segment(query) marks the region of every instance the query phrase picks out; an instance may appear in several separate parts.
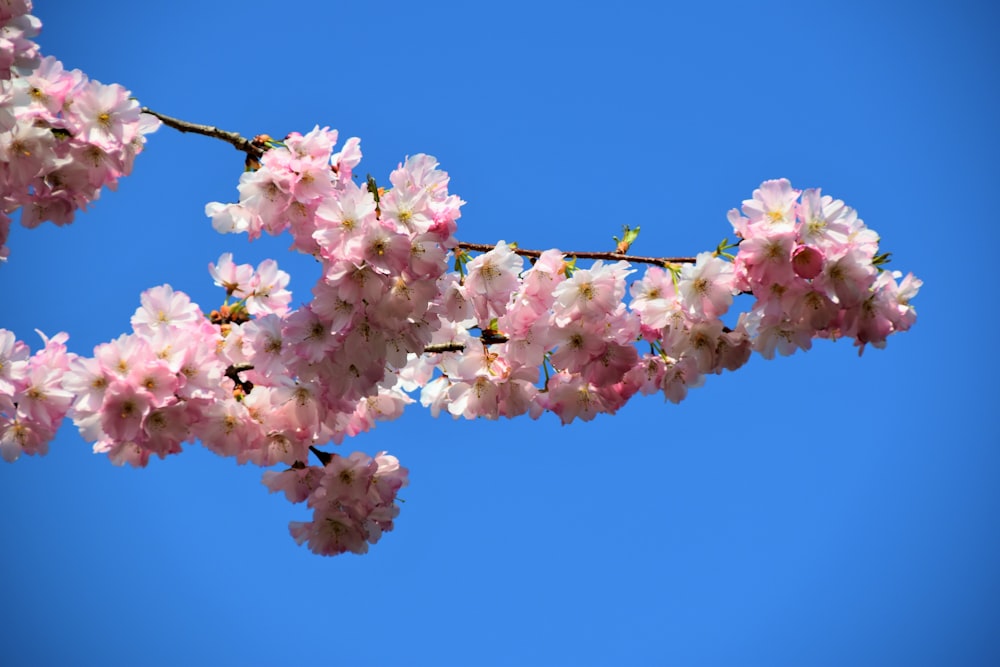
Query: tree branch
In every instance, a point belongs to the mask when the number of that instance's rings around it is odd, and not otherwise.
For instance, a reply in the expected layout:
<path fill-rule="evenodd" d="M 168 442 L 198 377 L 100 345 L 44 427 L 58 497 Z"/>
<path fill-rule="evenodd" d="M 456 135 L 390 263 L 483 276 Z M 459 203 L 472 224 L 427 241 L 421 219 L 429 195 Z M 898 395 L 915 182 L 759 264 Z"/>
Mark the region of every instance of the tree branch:
<path fill-rule="evenodd" d="M 157 118 L 167 126 L 184 133 L 193 133 L 215 138 L 225 141 L 254 159 L 259 159 L 266 150 L 251 140 L 245 138 L 235 132 L 224 131 L 216 127 L 193 123 L 164 115 L 147 107 L 142 107 L 141 112 L 149 114 Z"/>
<path fill-rule="evenodd" d="M 243 395 L 249 394 L 253 388 L 253 383 L 249 381 L 243 380 L 239 377 L 239 373 L 255 368 L 252 364 L 242 363 L 243 364 L 230 365 L 226 370 L 224 375 L 233 381 L 236 389 Z"/>
<path fill-rule="evenodd" d="M 147 107 L 142 107 L 141 112 L 153 115 L 169 127 L 185 133 L 189 132 L 219 139 L 225 141 L 255 160 L 259 160 L 266 150 L 254 140 L 249 140 L 234 132 L 225 131 L 216 127 L 193 123 L 164 115 Z M 695 257 L 655 257 L 637 256 L 614 252 L 585 252 L 567 251 L 563 255 L 584 259 L 619 261 L 667 266 L 671 264 L 687 263 L 692 264 L 696 262 Z M 494 249 L 495 245 L 459 242 L 457 248 L 480 252 L 487 252 Z M 514 247 L 513 252 L 521 256 L 538 259 L 544 251 L 524 249 Z"/>
<path fill-rule="evenodd" d="M 587 259 L 617 261 L 621 260 L 633 263 L 641 263 L 665 266 L 682 263 L 692 264 L 696 262 L 696 257 L 656 257 L 636 256 L 612 252 L 591 252 L 559 251 L 568 256 L 583 259 Z M 496 245 L 459 242 L 457 248 L 479 252 L 487 252 L 494 249 Z M 511 251 L 518 255 L 531 258 L 539 258 L 543 251 L 525 249 L 513 247 Z"/>
<path fill-rule="evenodd" d="M 464 352 L 466 348 L 464 344 L 458 343 L 440 343 L 438 344 L 430 344 L 426 346 L 423 351 L 425 354 L 429 354 L 449 352 Z"/>

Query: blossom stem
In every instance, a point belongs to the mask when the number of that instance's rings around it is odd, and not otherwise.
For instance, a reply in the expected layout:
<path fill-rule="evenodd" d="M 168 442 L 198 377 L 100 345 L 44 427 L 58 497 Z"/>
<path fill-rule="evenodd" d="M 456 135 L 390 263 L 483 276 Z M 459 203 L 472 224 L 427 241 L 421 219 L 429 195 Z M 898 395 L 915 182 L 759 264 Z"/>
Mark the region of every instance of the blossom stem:
<path fill-rule="evenodd" d="M 464 344 L 460 343 L 442 343 L 438 344 L 430 344 L 424 347 L 423 353 L 430 354 L 449 352 L 463 352 L 466 348 Z"/>
<path fill-rule="evenodd" d="M 657 257 L 637 256 L 613 252 L 587 252 L 563 251 L 564 256 L 585 259 L 617 261 L 621 260 L 633 263 L 642 263 L 663 266 L 685 263 L 692 264 L 696 263 L 696 257 Z M 460 242 L 456 246 L 461 249 L 479 252 L 487 252 L 494 249 L 495 245 Z M 526 249 L 509 246 L 512 252 L 518 255 L 531 258 L 537 258 L 541 256 L 543 251 Z"/>
<path fill-rule="evenodd" d="M 248 156 L 258 159 L 264 154 L 265 149 L 235 132 L 226 131 L 213 126 L 198 124 L 171 117 L 152 110 L 147 107 L 142 107 L 141 111 L 157 118 L 167 126 L 184 133 L 188 132 L 220 139 L 229 143 L 239 150 L 245 152 Z"/>
<path fill-rule="evenodd" d="M 265 153 L 265 148 L 235 132 L 225 131 L 213 126 L 198 124 L 164 115 L 143 106 L 142 112 L 153 115 L 166 125 L 181 132 L 189 132 L 220 139 L 229 143 L 253 158 L 258 159 Z M 619 261 L 650 264 L 662 266 L 684 263 L 692 264 L 696 262 L 696 257 L 653 257 L 637 256 L 614 252 L 565 252 L 563 255 L 584 259 Z M 460 242 L 457 247 L 466 250 L 481 252 L 487 252 L 494 249 L 495 245 Z M 541 257 L 542 251 L 512 247 L 513 252 L 523 257 L 536 258 Z M 377 189 L 369 188 L 378 201 Z M 374 185 L 373 179 L 369 176 L 369 185 Z"/>

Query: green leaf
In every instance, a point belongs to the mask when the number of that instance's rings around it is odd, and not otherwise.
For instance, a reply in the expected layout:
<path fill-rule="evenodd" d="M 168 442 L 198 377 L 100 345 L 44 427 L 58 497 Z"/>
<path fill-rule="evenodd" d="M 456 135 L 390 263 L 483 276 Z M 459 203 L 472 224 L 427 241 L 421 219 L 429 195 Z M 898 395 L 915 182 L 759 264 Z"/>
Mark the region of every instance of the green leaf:
<path fill-rule="evenodd" d="M 891 252 L 886 252 L 881 254 L 876 255 L 872 260 L 872 264 L 877 267 L 881 267 L 887 264 L 891 261 Z"/>
<path fill-rule="evenodd" d="M 632 244 L 634 243 L 638 236 L 640 231 L 640 227 L 632 229 L 627 225 L 623 225 L 623 235 L 621 239 L 614 235 L 613 238 L 616 243 L 616 253 L 623 254 L 627 253 Z"/>

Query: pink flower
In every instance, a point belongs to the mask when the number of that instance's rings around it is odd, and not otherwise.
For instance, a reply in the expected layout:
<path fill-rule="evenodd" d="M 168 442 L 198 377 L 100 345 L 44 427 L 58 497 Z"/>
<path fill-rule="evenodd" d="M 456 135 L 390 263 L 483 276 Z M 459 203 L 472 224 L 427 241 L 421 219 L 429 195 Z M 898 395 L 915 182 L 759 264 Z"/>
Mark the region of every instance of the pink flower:
<path fill-rule="evenodd" d="M 852 307 L 861 303 L 867 296 L 871 285 L 878 272 L 864 252 L 859 249 L 852 249 L 837 259 L 828 258 L 821 273 L 814 280 L 814 285 L 832 299 L 836 300 L 843 307 Z"/>
<path fill-rule="evenodd" d="M 799 349 L 806 350 L 811 349 L 812 337 L 812 329 L 800 323 L 795 322 L 786 317 L 765 316 L 762 311 L 754 309 L 747 317 L 745 321 L 745 329 L 750 336 L 755 350 L 767 359 L 773 359 L 776 350 L 786 357 Z"/>
<path fill-rule="evenodd" d="M 232 253 L 225 253 L 220 256 L 217 264 L 209 263 L 209 271 L 216 285 L 225 289 L 228 296 L 236 293 L 249 294 L 251 291 L 250 284 L 254 274 L 253 267 L 249 264 L 236 265 L 232 259 Z"/>
<path fill-rule="evenodd" d="M 281 490 L 290 502 L 295 503 L 303 502 L 319 487 L 324 475 L 323 469 L 315 466 L 292 467 L 282 472 L 266 471 L 263 475 L 262 483 L 273 493 Z"/>
<path fill-rule="evenodd" d="M 149 334 L 159 328 L 171 329 L 181 329 L 189 326 L 201 318 L 201 312 L 197 305 L 192 303 L 189 297 L 182 292 L 174 292 L 169 284 L 144 291 L 141 297 L 142 308 L 137 309 L 131 320 L 132 325 L 136 332 Z"/>
<path fill-rule="evenodd" d="M 396 228 L 401 232 L 414 235 L 426 233 L 430 230 L 433 220 L 429 208 L 428 193 L 423 189 L 408 188 L 404 186 L 394 188 L 381 197 L 379 206 L 382 213 L 381 219 Z"/>
<path fill-rule="evenodd" d="M 467 381 L 453 381 L 447 393 L 447 410 L 456 417 L 463 416 L 467 419 L 482 417 L 489 419 L 497 419 L 499 415 L 499 391 L 496 382 L 487 375 L 479 375 Z"/>
<path fill-rule="evenodd" d="M 316 211 L 316 229 L 313 233 L 313 237 L 318 243 L 325 258 L 332 259 L 347 258 L 344 244 L 376 221 L 375 211 L 376 207 L 373 195 L 352 182 L 347 182 L 343 191 L 338 193 L 337 198 L 327 197 L 323 199 Z"/>
<path fill-rule="evenodd" d="M 16 461 L 22 453 L 43 455 L 47 453 L 48 443 L 54 436 L 54 431 L 48 432 L 43 429 L 36 423 L 17 411 L 12 419 L 0 413 L 0 456 L 8 463 Z"/>
<path fill-rule="evenodd" d="M 750 223 L 762 223 L 769 226 L 774 225 L 781 225 L 789 227 L 795 223 L 795 206 L 799 193 L 791 187 L 790 183 L 787 179 L 767 180 L 757 189 L 753 192 L 752 199 L 744 201 L 742 209 L 744 214 L 748 216 Z"/>
<path fill-rule="evenodd" d="M 261 232 L 262 224 L 259 214 L 255 210 L 245 207 L 240 204 L 224 204 L 217 202 L 212 202 L 205 205 L 205 214 L 212 219 L 213 228 L 220 233 L 247 233 L 250 240 L 258 238 Z"/>
<path fill-rule="evenodd" d="M 271 259 L 266 259 L 259 264 L 250 282 L 250 292 L 245 297 L 247 311 L 253 315 L 263 315 L 271 313 L 283 316 L 288 310 L 288 306 L 292 297 L 291 292 L 285 289 L 290 279 L 289 274 L 278 269 L 278 263 Z"/>
<path fill-rule="evenodd" d="M 352 171 L 360 162 L 362 155 L 360 148 L 360 139 L 356 137 L 351 137 L 345 141 L 342 150 L 331 155 L 330 160 L 331 165 L 335 167 L 342 182 L 351 182 Z"/>
<path fill-rule="evenodd" d="M 411 244 L 409 236 L 399 233 L 380 223 L 375 223 L 367 226 L 363 233 L 353 238 L 350 243 L 345 245 L 345 250 L 349 256 L 359 257 L 385 275 L 392 276 L 400 274 L 408 267 L 411 249 Z"/>
<path fill-rule="evenodd" d="M 73 407 L 74 418 L 76 414 L 84 415 L 96 413 L 104 402 L 104 394 L 113 376 L 107 372 L 96 358 L 86 358 L 78 357 L 71 362 L 69 371 L 63 376 L 63 388 L 75 395 Z"/>
<path fill-rule="evenodd" d="M 468 273 L 464 285 L 467 298 L 472 304 L 479 322 L 486 325 L 492 318 L 503 314 L 510 296 L 521 285 L 518 277 L 523 265 L 523 259 L 514 253 L 504 241 L 499 241 L 493 250 L 478 256 L 468 263 L 467 268 Z"/>
<path fill-rule="evenodd" d="M 130 97 L 130 92 L 117 84 L 103 85 L 96 81 L 90 81 L 73 96 L 73 108 L 79 123 L 77 129 L 82 139 L 106 151 L 116 151 L 122 146 L 130 142 L 139 121 L 140 109 L 139 103 Z"/>
<path fill-rule="evenodd" d="M 697 361 L 691 356 L 666 365 L 661 381 L 662 389 L 666 400 L 676 404 L 681 402 L 686 396 L 689 388 L 701 386 L 704 381 L 704 377 L 697 368 Z"/>
<path fill-rule="evenodd" d="M 289 192 L 290 182 L 271 169 L 262 168 L 252 172 L 246 172 L 241 176 L 238 188 L 240 192 L 240 205 L 260 216 L 261 225 L 269 234 L 276 235 L 282 232 L 287 226 L 287 222 L 281 215 L 289 206 L 291 198 Z M 269 151 L 265 157 L 273 155 L 276 151 Z"/>
<path fill-rule="evenodd" d="M 698 255 L 694 265 L 688 264 L 683 267 L 680 274 L 679 290 L 686 306 L 695 317 L 718 318 L 727 311 L 733 300 L 733 266 L 710 252 L 703 252 Z"/>
<path fill-rule="evenodd" d="M 153 410 L 147 415 L 143 423 L 144 436 L 142 440 L 143 448 L 163 458 L 170 454 L 181 453 L 181 443 L 190 437 L 190 423 L 195 417 L 194 411 L 190 408 L 188 403 L 177 403 L 165 407 L 161 407 Z"/>
<path fill-rule="evenodd" d="M 568 424 L 578 417 L 584 421 L 591 421 L 598 413 L 606 411 L 604 399 L 596 388 L 581 377 L 563 372 L 551 376 L 547 385 L 547 393 L 538 395 L 544 407 L 558 415 L 563 424 Z"/>
<path fill-rule="evenodd" d="M 192 437 L 196 438 L 208 449 L 221 456 L 236 456 L 240 460 L 247 460 L 243 452 L 261 449 L 265 434 L 261 425 L 244 403 L 232 400 L 212 402 L 202 410 L 200 419 L 192 425 Z"/>
<path fill-rule="evenodd" d="M 101 426 L 104 432 L 111 441 L 130 442 L 140 437 L 142 430 L 142 422 L 153 406 L 152 396 L 128 383 L 116 379 L 109 386 L 105 393 L 100 413 L 101 417 Z"/>
<path fill-rule="evenodd" d="M 175 392 L 181 384 L 177 374 L 168 364 L 155 358 L 140 366 L 132 369 L 126 377 L 126 382 L 138 388 L 147 394 L 152 400 L 152 405 L 161 406 L 173 402 Z"/>
<path fill-rule="evenodd" d="M 676 289 L 671 274 L 656 266 L 651 266 L 646 271 L 641 280 L 632 283 L 630 289 L 631 299 L 630 308 L 639 315 L 642 326 L 655 330 L 666 327 L 672 314 L 676 312 L 679 306 Z"/>
<path fill-rule="evenodd" d="M 258 377 L 266 377 L 272 375 L 281 375 L 287 358 L 282 329 L 282 320 L 276 315 L 270 314 L 246 322 L 242 327 L 245 343 L 253 352 L 254 375 Z"/>
<path fill-rule="evenodd" d="M 307 543 L 311 551 L 320 555 L 338 555 L 349 551 L 358 554 L 368 553 L 368 545 L 363 527 L 358 521 L 343 510 L 332 507 L 320 512 L 316 512 L 312 522 L 289 522 L 289 532 L 299 545 Z"/>
<path fill-rule="evenodd" d="M 13 190 L 26 189 L 30 181 L 44 171 L 50 170 L 55 160 L 55 139 L 50 129 L 26 124 L 19 124 L 0 141 L 0 159 L 6 166 L 5 179 L 11 182 L 4 187 Z"/>
<path fill-rule="evenodd" d="M 555 301 L 553 306 L 556 324 L 562 326 L 579 316 L 596 317 L 612 313 L 621 301 L 625 292 L 625 277 L 634 272 L 627 262 L 621 261 L 606 266 L 602 260 L 597 260 L 590 269 L 581 269 L 574 272 L 571 277 L 557 286 L 554 292 Z"/>
<path fill-rule="evenodd" d="M 5 329 L 0 329 L 0 395 L 12 395 L 15 390 L 15 383 L 21 382 L 28 367 L 28 359 L 30 355 L 30 350 L 26 344 L 17 340 L 12 332 Z"/>
<path fill-rule="evenodd" d="M 760 287 L 768 287 L 775 283 L 784 284 L 794 279 L 794 273 L 791 262 L 792 254 L 795 244 L 795 232 L 789 227 L 780 227 L 776 230 L 764 227 L 760 233 L 755 231 L 740 244 L 735 262 L 738 271 L 744 272 L 750 281 L 751 288 L 756 294 Z"/>

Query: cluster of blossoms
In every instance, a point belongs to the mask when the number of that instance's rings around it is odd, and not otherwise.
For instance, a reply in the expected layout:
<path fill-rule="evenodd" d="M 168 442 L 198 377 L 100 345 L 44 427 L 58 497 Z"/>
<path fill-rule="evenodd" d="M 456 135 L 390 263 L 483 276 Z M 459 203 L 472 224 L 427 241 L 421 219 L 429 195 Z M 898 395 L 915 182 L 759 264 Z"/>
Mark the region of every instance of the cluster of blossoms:
<path fill-rule="evenodd" d="M 742 213 L 733 209 L 728 216 L 741 241 L 735 261 L 735 289 L 755 295 L 756 302 L 742 323 L 754 340 L 754 348 L 770 360 L 776 349 L 783 354 L 810 347 L 812 338 L 853 338 L 862 352 L 866 343 L 882 349 L 889 334 L 909 329 L 917 316 L 910 302 L 923 283 L 913 276 L 878 269 L 888 256 L 878 254 L 878 234 L 866 227 L 854 209 L 816 189 L 795 191 L 786 179 L 767 181 L 743 204 Z"/>
<path fill-rule="evenodd" d="M 181 452 L 181 443 L 205 435 L 205 446 L 220 447 L 212 437 L 211 420 L 219 402 L 228 397 L 223 382 L 226 365 L 215 353 L 221 342 L 220 333 L 185 294 L 173 291 L 168 285 L 143 292 L 141 305 L 132 318 L 132 332 L 95 348 L 93 357 L 76 357 L 71 362 L 62 384 L 75 395 L 70 416 L 84 437 L 94 443 L 94 453 L 106 453 L 114 463 L 145 466 L 153 454 L 162 457 Z"/>
<path fill-rule="evenodd" d="M 294 135 L 263 156 L 259 170 L 244 175 L 240 204 L 207 206 L 217 227 L 254 234 L 291 229 L 297 247 L 315 255 L 324 265 L 310 305 L 289 310 L 288 276 L 270 259 L 255 267 L 235 264 L 228 253 L 208 268 L 214 279 L 227 293 L 227 303 L 207 316 L 184 294 L 163 286 L 146 291 L 132 321 L 133 332 L 96 348 L 93 357 L 71 359 L 61 385 L 74 396 L 71 416 L 82 435 L 118 464 L 145 466 L 151 457 L 179 453 L 183 442 L 197 441 L 218 454 L 263 466 L 283 464 L 294 470 L 331 471 L 332 462 L 318 468 L 306 465 L 313 446 L 369 430 L 378 419 L 396 418 L 412 399 L 395 387 L 395 372 L 429 343 L 432 329 L 427 308 L 444 271 L 461 200 L 447 193 L 447 177 L 430 157 L 416 156 L 392 174 L 390 192 L 355 185 L 350 171 L 360 158 L 357 139 L 333 155 L 337 133 L 318 128 L 306 136 Z M 316 515 L 310 525 L 292 524 L 293 535 L 321 554 L 361 550 L 355 536 L 373 542 L 393 526 L 395 493 L 406 483 L 406 470 L 386 454 L 372 459 L 360 453 L 348 459 L 368 486 L 320 484 L 308 497 Z"/>
<path fill-rule="evenodd" d="M 65 345 L 68 336 L 63 332 L 49 339 L 42 335 L 45 346 L 33 355 L 26 344 L 16 340 L 12 332 L 0 328 L 0 453 L 5 461 L 12 462 L 23 453 L 45 455 L 48 450 L 48 444 L 54 437 L 73 401 L 73 394 L 63 387 L 64 376 L 76 355 L 67 352 Z"/>
<path fill-rule="evenodd" d="M 444 322 L 434 342 L 458 341 L 465 350 L 421 358 L 406 375 L 411 387 L 423 386 L 421 401 L 437 414 L 443 407 L 455 416 L 492 418 L 551 410 L 565 422 L 614 412 L 634 395 L 661 392 L 671 402 L 678 402 L 707 375 L 740 368 L 755 350 L 767 358 L 809 348 L 813 338 L 852 338 L 862 351 L 867 343 L 883 348 L 888 334 L 909 329 L 917 316 L 910 302 L 922 283 L 916 278 L 878 268 L 887 258 L 877 254 L 877 235 L 863 224 L 853 209 L 815 190 L 797 191 L 784 179 L 765 182 L 742 207 L 745 217 L 735 210 L 729 214 L 739 242 L 716 251 L 702 253 L 691 263 L 650 268 L 628 288 L 629 263 L 605 264 L 599 260 L 589 269 L 574 269 L 558 251 L 547 251 L 525 272 L 521 258 L 504 242 L 468 263 L 464 280 L 452 279 L 442 294 Z M 722 321 L 736 295 L 746 293 L 756 297 L 750 311 L 738 314 L 731 328 Z M 466 331 L 478 327 L 503 343 L 478 345 Z M 547 370 L 544 383 L 538 387 L 540 366 Z M 635 343 L 649 346 L 641 355 Z M 735 257 L 724 251 L 738 247 Z M 627 288 L 631 301 L 622 301 Z"/>
<path fill-rule="evenodd" d="M 268 259 L 256 268 L 234 264 L 227 253 L 209 268 L 218 283 L 239 300 L 207 316 L 184 294 L 165 285 L 143 292 L 141 305 L 132 318 L 132 332 L 96 347 L 92 358 L 67 353 L 64 333 L 46 341 L 46 348 L 30 358 L 28 348 L 7 331 L 0 329 L 0 450 L 8 462 L 23 454 L 44 454 L 67 410 L 84 438 L 94 442 L 94 453 L 106 453 L 113 463 L 145 466 L 153 454 L 161 458 L 182 452 L 182 443 L 198 441 L 215 453 L 264 466 L 283 463 L 305 475 L 306 494 L 296 499 L 291 489 L 283 487 L 293 503 L 308 499 L 317 516 L 311 524 L 291 524 L 293 536 L 319 553 L 363 552 L 393 525 L 396 492 L 407 483 L 407 472 L 396 459 L 383 453 L 373 458 L 357 452 L 346 459 L 317 452 L 328 463 L 321 468 L 305 465 L 312 444 L 327 441 L 338 424 L 336 416 L 322 409 L 312 393 L 317 389 L 261 365 L 251 369 L 245 360 L 265 353 L 274 330 L 266 327 L 286 312 L 291 295 L 283 288 L 289 277 Z M 365 418 L 377 412 L 378 400 L 365 402 Z M 257 379 L 256 383 L 240 378 L 241 371 Z"/>
<path fill-rule="evenodd" d="M 169 284 L 144 291 L 130 333 L 95 348 L 92 358 L 67 352 L 65 333 L 45 340 L 35 355 L 9 331 L 0 329 L 0 454 L 9 462 L 23 454 L 43 454 L 67 414 L 88 441 L 117 464 L 141 465 L 182 451 L 182 444 L 195 442 L 241 463 L 285 467 L 264 474 L 265 485 L 312 509 L 312 521 L 290 523 L 291 536 L 319 554 L 363 553 L 394 525 L 397 492 L 407 483 L 407 471 L 389 454 L 340 456 L 316 449 L 400 416 L 415 394 L 433 412 L 471 419 L 554 413 L 565 423 L 618 411 L 633 395 L 659 393 L 676 404 L 708 375 L 738 369 L 755 350 L 767 358 L 809 348 L 814 338 L 852 338 L 861 350 L 913 325 L 919 279 L 882 270 L 877 237 L 844 203 L 813 190 L 797 191 L 785 180 L 767 181 L 729 217 L 740 241 L 686 260 L 654 261 L 641 277 L 619 254 L 584 269 L 560 250 L 524 251 L 503 241 L 475 257 L 454 236 L 463 201 L 448 192 L 448 176 L 429 155 L 412 156 L 391 173 L 388 187 L 353 179 L 361 155 L 359 139 L 351 138 L 336 152 L 337 132 L 320 128 L 262 144 L 269 148 L 240 179 L 238 203 L 210 203 L 205 210 L 219 232 L 291 234 L 294 249 L 317 259 L 322 270 L 308 303 L 292 309 L 287 275 L 270 259 L 253 268 L 225 254 L 208 269 L 227 297 L 220 308 L 207 314 Z M 15 209 L 27 227 L 49 220 L 62 225 L 129 170 L 148 133 L 159 125 L 118 85 L 105 86 L 40 55 L 32 39 L 40 27 L 27 0 L 0 2 L 0 257 Z M 737 294 L 753 295 L 753 305 L 744 313 L 728 313 Z"/>
<path fill-rule="evenodd" d="M 315 553 L 335 554 L 347 551 L 360 554 L 367 553 L 369 543 L 377 543 L 383 531 L 393 530 L 393 521 L 399 510 L 395 500 L 398 490 L 407 484 L 407 472 L 394 457 L 382 451 L 373 458 L 358 451 L 347 457 L 322 453 L 318 455 L 324 464 L 322 468 L 298 465 L 281 472 L 265 471 L 263 482 L 272 492 L 283 491 L 287 499 L 294 503 L 306 502 L 313 511 L 312 522 L 291 522 L 289 531 L 299 544 L 306 542 Z"/>
<path fill-rule="evenodd" d="M 127 90 L 117 84 L 105 85 L 89 79 L 79 70 L 66 71 L 57 59 L 50 57 L 40 58 L 37 45 L 30 39 L 38 34 L 40 22 L 29 14 L 32 4 L 27 0 L 0 3 L 0 193 L 0 260 L 5 259 L 9 250 L 5 247 L 13 212 L 21 209 L 21 223 L 30 228 L 48 220 L 60 225 L 72 222 L 75 212 L 98 198 L 104 185 L 114 189 L 120 176 L 130 174 L 135 156 L 142 150 L 146 134 L 158 128 L 160 122 L 152 116 L 140 113 L 140 107 Z"/>
<path fill-rule="evenodd" d="M 850 208 L 814 190 L 797 191 L 785 180 L 767 181 L 729 217 L 740 241 L 682 262 L 662 262 L 628 284 L 635 269 L 627 261 L 597 262 L 585 269 L 559 251 L 527 252 L 502 242 L 473 258 L 453 237 L 462 200 L 447 192 L 448 177 L 430 156 L 414 155 L 391 174 L 389 189 L 354 184 L 352 173 L 362 156 L 356 138 L 335 153 L 336 132 L 318 128 L 305 135 L 293 134 L 264 154 L 258 169 L 242 175 L 238 204 L 211 203 L 205 208 L 219 232 L 291 233 L 297 250 L 314 256 L 323 266 L 309 303 L 292 310 L 287 275 L 270 259 L 255 267 L 236 264 L 227 253 L 208 269 L 227 297 L 222 307 L 206 316 L 187 296 L 165 285 L 146 291 L 132 321 L 133 332 L 96 348 L 92 359 L 66 353 L 62 333 L 34 357 L 6 331 L 0 339 L 0 441 L 8 461 L 23 453 L 43 453 L 66 409 L 83 435 L 116 463 L 143 466 L 152 457 L 180 453 L 182 443 L 198 441 L 215 453 L 262 466 L 285 465 L 286 470 L 265 472 L 264 484 L 313 509 L 312 521 L 290 523 L 292 536 L 319 554 L 362 553 L 392 527 L 407 472 L 388 454 L 337 456 L 316 449 L 400 416 L 415 390 L 436 416 L 443 410 L 458 418 L 555 414 L 565 423 L 616 411 L 634 395 L 658 393 L 677 403 L 707 375 L 740 368 L 755 350 L 767 358 L 809 348 L 812 338 L 852 337 L 859 346 L 884 344 L 887 335 L 910 327 L 916 314 L 910 302 L 921 281 L 880 270 L 877 239 Z M 756 297 L 751 309 L 723 321 L 739 293 Z M 307 465 L 311 452 L 322 465 Z"/>
<path fill-rule="evenodd" d="M 15 70 L 24 71 L 33 69 L 38 65 L 39 47 L 32 39 L 38 35 L 41 27 L 40 21 L 31 15 L 32 3 L 28 0 L 6 0 L 0 3 L 0 80 L 9 80 Z"/>

